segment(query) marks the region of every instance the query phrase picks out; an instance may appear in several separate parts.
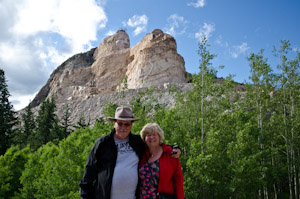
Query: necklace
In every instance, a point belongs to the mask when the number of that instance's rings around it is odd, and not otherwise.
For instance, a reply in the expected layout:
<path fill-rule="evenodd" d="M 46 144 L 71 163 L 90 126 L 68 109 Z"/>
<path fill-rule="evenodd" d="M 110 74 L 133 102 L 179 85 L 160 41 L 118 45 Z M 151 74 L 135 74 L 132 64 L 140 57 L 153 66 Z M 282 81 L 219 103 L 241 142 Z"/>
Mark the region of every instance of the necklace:
<path fill-rule="evenodd" d="M 161 153 L 160 149 L 156 154 L 150 153 L 150 156 L 153 157 L 159 155 L 157 154 L 161 154 Z"/>

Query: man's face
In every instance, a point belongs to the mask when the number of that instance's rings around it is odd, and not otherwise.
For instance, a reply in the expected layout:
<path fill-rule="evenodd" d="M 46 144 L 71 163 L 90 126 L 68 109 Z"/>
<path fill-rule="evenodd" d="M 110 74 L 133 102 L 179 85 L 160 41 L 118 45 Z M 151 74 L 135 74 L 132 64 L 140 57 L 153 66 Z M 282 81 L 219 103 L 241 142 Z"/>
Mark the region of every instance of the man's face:
<path fill-rule="evenodd" d="M 116 41 L 116 45 L 120 50 L 122 49 L 126 49 L 130 47 L 130 42 L 129 38 L 127 34 L 121 31 L 120 31 L 117 36 Z"/>
<path fill-rule="evenodd" d="M 114 127 L 116 131 L 115 135 L 114 136 L 118 139 L 123 140 L 127 138 L 131 130 L 132 125 L 132 121 L 131 121 L 118 120 L 114 121 Z"/>

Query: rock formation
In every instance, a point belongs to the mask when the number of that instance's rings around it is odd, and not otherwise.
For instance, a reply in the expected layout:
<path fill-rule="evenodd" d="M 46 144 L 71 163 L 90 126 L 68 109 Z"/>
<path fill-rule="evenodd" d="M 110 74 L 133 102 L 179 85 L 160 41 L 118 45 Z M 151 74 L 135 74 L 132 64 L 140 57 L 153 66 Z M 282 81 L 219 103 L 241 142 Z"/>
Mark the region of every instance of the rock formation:
<path fill-rule="evenodd" d="M 158 87 L 164 84 L 178 84 L 186 82 L 185 60 L 177 53 L 177 47 L 175 39 L 168 34 L 164 33 L 160 30 L 156 29 L 142 39 L 139 43 L 130 48 L 130 41 L 127 33 L 123 30 L 118 30 L 115 34 L 104 39 L 97 48 L 92 49 L 88 52 L 75 55 L 59 66 L 51 75 L 45 86 L 41 89 L 32 102 L 32 107 L 38 107 L 42 100 L 47 97 L 54 95 L 58 109 L 58 113 L 61 113 L 63 104 L 68 104 L 72 106 L 72 110 L 78 113 L 72 113 L 75 120 L 79 115 L 86 114 L 89 116 L 96 114 L 91 114 L 90 111 L 100 111 L 102 102 L 96 101 L 108 95 L 113 96 L 115 92 L 122 90 L 133 89 L 140 89 L 151 86 Z M 95 120 L 94 117 L 89 119 Z"/>

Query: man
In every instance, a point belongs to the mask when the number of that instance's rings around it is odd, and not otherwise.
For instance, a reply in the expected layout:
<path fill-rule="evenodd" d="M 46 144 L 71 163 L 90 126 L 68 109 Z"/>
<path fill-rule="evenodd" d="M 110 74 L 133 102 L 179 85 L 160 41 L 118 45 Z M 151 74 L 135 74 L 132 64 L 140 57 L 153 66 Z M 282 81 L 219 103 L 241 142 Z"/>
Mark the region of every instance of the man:
<path fill-rule="evenodd" d="M 135 135 L 131 133 L 132 123 L 140 119 L 134 119 L 131 109 L 127 107 L 118 107 L 115 113 L 115 117 L 108 117 L 109 120 L 113 121 L 114 128 L 109 135 L 105 135 L 97 140 L 89 155 L 86 165 L 83 178 L 80 182 L 81 192 L 81 198 L 114 199 L 132 199 L 136 198 L 136 190 L 138 182 L 138 163 L 142 156 L 145 150 L 145 145 L 139 135 Z M 175 157 L 180 157 L 180 150 L 174 148 L 174 151 L 179 152 Z"/>

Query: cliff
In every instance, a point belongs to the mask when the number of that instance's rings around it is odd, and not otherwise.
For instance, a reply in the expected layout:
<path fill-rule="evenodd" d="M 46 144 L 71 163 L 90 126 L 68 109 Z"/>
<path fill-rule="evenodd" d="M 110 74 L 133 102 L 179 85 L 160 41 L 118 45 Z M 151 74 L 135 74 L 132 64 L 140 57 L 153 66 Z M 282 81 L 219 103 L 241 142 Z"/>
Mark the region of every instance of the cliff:
<path fill-rule="evenodd" d="M 87 52 L 74 55 L 54 70 L 46 84 L 41 89 L 32 102 L 32 105 L 36 111 L 43 99 L 54 95 L 57 106 L 57 112 L 60 117 L 63 112 L 63 108 L 66 104 L 72 109 L 71 120 L 77 122 L 80 116 L 90 119 L 92 123 L 101 116 L 101 110 L 103 105 L 106 101 L 110 101 L 120 105 L 127 104 L 133 96 L 137 96 L 139 90 L 151 87 L 158 89 L 157 92 L 164 92 L 164 102 L 171 105 L 173 101 L 167 90 L 170 85 L 176 84 L 182 90 L 189 88 L 184 84 L 187 82 L 186 77 L 185 63 L 183 58 L 177 52 L 177 45 L 175 39 L 170 35 L 165 33 L 157 29 L 146 35 L 139 43 L 130 48 L 130 42 L 128 34 L 123 30 L 119 30 L 115 34 L 104 39 L 97 48 L 92 49 Z M 122 91 L 122 99 L 120 96 L 120 91 Z"/>

